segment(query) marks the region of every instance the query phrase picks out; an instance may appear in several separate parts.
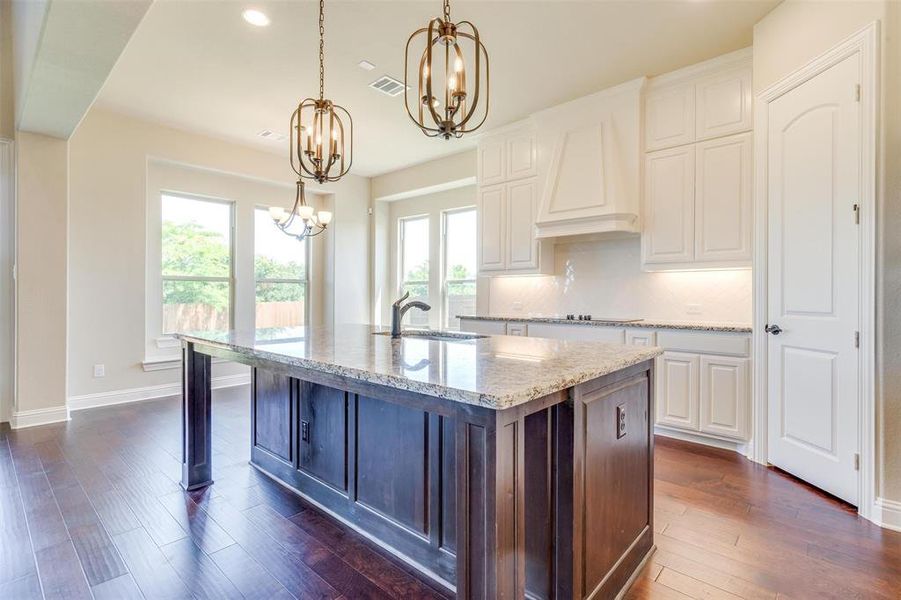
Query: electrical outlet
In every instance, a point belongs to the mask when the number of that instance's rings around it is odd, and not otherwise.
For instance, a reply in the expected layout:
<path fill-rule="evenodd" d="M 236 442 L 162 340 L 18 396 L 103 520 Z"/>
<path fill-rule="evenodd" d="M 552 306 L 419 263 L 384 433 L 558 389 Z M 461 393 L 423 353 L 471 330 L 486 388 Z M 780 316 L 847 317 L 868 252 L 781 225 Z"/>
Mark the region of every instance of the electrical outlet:
<path fill-rule="evenodd" d="M 626 405 L 619 405 L 616 409 L 617 433 L 617 440 L 625 436 L 627 432 L 626 423 Z"/>
<path fill-rule="evenodd" d="M 702 309 L 700 304 L 686 304 L 686 313 L 690 315 L 698 315 L 702 314 Z"/>
<path fill-rule="evenodd" d="M 522 302 L 513 302 L 511 306 L 512 310 L 518 312 L 522 311 L 523 307 L 523 306 Z"/>
<path fill-rule="evenodd" d="M 98 378 L 105 377 L 105 364 L 94 364 L 93 367 L 93 377 Z"/>

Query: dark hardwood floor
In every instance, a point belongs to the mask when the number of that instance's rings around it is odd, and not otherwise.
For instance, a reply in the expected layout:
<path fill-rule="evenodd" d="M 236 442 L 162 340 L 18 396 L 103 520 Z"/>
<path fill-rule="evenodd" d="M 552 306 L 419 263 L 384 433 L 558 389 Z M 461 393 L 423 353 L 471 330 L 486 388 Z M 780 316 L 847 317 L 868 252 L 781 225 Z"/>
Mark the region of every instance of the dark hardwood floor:
<path fill-rule="evenodd" d="M 249 406 L 246 387 L 214 393 L 214 485 L 206 490 L 187 494 L 180 489 L 180 401 L 175 398 L 73 413 L 72 422 L 16 431 L 0 425 L 0 599 L 57 598 L 295 598 L 446 598 L 447 592 L 422 579 L 391 556 L 249 468 Z M 658 438 L 656 466 L 656 538 L 658 549 L 626 598 L 787 598 L 901 599 L 901 534 L 884 531 L 858 518 L 852 509 L 779 472 L 759 467 L 733 454 Z"/>

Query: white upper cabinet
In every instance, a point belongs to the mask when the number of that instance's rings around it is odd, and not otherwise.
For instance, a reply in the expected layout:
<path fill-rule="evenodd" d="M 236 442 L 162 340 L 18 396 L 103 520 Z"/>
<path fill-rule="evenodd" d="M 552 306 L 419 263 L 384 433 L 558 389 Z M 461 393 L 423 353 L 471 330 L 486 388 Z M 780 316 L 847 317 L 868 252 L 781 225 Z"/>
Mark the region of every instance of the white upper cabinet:
<path fill-rule="evenodd" d="M 527 121 L 486 135 L 479 140 L 478 155 L 478 260 L 480 274 L 491 275 L 553 273 L 553 246 L 537 241 L 535 228 L 540 190 L 538 172 L 538 149 L 533 127 Z"/>
<path fill-rule="evenodd" d="M 752 140 L 750 132 L 719 139 L 706 141 L 696 144 L 695 207 L 695 260 L 702 263 L 747 262 L 751 261 L 752 181 Z"/>
<path fill-rule="evenodd" d="M 689 145 L 650 153 L 646 160 L 645 180 L 644 231 L 642 238 L 642 250 L 645 263 L 663 264 L 670 263 L 686 263 L 694 260 L 695 146 Z"/>
<path fill-rule="evenodd" d="M 669 270 L 749 267 L 751 263 L 752 203 L 752 153 L 751 56 L 748 48 L 651 80 L 645 100 L 645 170 L 642 209 L 642 263 L 645 270 Z"/>
<path fill-rule="evenodd" d="M 667 87 L 647 94 L 645 100 L 645 150 L 650 151 L 690 143 L 695 140 L 695 86 L 691 84 L 684 84 Z"/>
<path fill-rule="evenodd" d="M 504 184 L 481 188 L 478 192 L 477 206 L 478 238 L 479 271 L 504 271 L 506 264 L 505 244 L 506 234 L 505 209 L 506 205 L 505 190 Z"/>
<path fill-rule="evenodd" d="M 537 221 L 537 237 L 542 238 L 558 238 L 567 236 L 601 234 L 613 232 L 639 232 L 640 164 L 640 97 L 646 79 L 642 78 L 577 100 L 536 113 L 533 117 L 537 126 L 539 155 L 543 158 L 538 167 L 539 180 L 543 182 Z"/>
<path fill-rule="evenodd" d="M 703 140 L 751 130 L 753 126 L 752 113 L 751 66 L 715 74 L 697 83 L 695 87 L 696 109 L 695 131 L 697 140 Z"/>
<path fill-rule="evenodd" d="M 487 139 L 479 144 L 478 151 L 478 182 L 480 186 L 486 186 L 504 182 L 506 177 L 506 155 L 505 140 L 501 139 Z"/>

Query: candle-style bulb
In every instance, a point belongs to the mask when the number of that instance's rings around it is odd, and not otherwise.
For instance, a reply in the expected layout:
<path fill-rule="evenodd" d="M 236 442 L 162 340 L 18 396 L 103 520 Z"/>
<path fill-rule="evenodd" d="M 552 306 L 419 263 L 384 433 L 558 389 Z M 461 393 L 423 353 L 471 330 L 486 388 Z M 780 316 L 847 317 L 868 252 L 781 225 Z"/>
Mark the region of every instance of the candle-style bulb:
<path fill-rule="evenodd" d="M 454 68 L 457 73 L 461 72 L 463 70 L 464 64 L 461 58 L 457 57 L 454 64 Z"/>

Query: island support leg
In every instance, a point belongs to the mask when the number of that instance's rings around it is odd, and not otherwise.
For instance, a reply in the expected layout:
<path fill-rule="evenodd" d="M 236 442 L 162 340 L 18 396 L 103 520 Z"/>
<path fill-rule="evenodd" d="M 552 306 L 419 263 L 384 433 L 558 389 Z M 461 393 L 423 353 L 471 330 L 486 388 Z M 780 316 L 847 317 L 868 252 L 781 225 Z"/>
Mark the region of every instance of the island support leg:
<path fill-rule="evenodd" d="M 183 426 L 183 438 L 182 487 L 189 491 L 201 488 L 212 484 L 211 456 L 211 356 L 194 351 L 194 344 L 186 342 L 183 346 L 183 380 L 182 384 L 183 408 L 182 412 Z"/>

